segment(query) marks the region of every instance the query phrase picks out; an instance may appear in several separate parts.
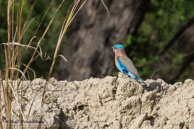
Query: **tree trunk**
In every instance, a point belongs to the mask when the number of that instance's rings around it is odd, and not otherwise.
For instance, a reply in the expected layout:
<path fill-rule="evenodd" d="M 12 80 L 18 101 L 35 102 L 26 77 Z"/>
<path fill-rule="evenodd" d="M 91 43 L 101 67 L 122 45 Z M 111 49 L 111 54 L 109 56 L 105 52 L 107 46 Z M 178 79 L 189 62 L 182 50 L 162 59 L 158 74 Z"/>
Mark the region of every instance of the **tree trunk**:
<path fill-rule="evenodd" d="M 106 75 L 111 75 L 115 67 L 114 62 L 114 54 L 111 48 L 114 43 L 121 43 L 125 38 L 127 34 L 134 34 L 141 22 L 148 7 L 150 0 L 103 0 L 109 9 L 109 13 L 108 13 L 100 0 L 88 0 L 77 16 L 72 24 L 67 36 L 67 40 L 65 46 L 63 55 L 68 59 L 68 64 L 61 60 L 59 65 L 58 72 L 56 72 L 54 76 L 58 79 L 77 80 L 81 80 L 86 79 L 90 77 L 102 77 Z"/>

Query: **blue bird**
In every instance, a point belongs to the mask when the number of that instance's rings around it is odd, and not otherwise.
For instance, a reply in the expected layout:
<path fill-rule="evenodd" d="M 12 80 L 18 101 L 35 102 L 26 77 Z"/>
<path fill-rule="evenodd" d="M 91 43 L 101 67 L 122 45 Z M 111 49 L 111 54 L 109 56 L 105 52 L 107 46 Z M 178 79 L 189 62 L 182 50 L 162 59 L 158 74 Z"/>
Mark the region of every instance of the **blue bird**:
<path fill-rule="evenodd" d="M 116 44 L 112 47 L 115 54 L 115 62 L 116 66 L 119 70 L 120 71 L 123 73 L 127 74 L 128 75 L 135 80 L 141 82 L 143 85 L 144 86 L 147 88 L 147 86 L 143 79 L 141 79 L 138 73 L 136 68 L 135 67 L 133 63 L 127 56 L 124 49 L 123 45 L 117 44 Z"/>

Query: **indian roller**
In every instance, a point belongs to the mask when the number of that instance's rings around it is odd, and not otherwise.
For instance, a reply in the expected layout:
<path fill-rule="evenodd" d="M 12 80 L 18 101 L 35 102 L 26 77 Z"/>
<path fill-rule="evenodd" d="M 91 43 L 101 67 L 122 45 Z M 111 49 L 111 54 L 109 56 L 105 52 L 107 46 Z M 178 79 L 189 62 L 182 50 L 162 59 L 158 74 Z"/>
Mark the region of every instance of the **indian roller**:
<path fill-rule="evenodd" d="M 136 68 L 135 67 L 133 63 L 130 59 L 131 58 L 128 58 L 125 52 L 123 45 L 117 44 L 116 44 L 112 47 L 115 54 L 115 62 L 116 66 L 119 70 L 120 71 L 123 73 L 128 75 L 135 80 L 140 82 L 144 85 L 143 86 L 147 88 L 147 86 L 143 79 L 141 79 L 138 73 Z"/>

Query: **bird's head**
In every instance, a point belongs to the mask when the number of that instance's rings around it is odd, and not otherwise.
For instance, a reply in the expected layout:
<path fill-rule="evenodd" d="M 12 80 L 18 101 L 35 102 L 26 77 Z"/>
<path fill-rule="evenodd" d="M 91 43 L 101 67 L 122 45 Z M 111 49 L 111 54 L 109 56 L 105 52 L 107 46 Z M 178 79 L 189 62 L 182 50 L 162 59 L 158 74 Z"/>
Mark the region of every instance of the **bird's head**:
<path fill-rule="evenodd" d="M 124 46 L 120 44 L 116 44 L 112 47 L 115 54 L 118 54 L 120 52 L 124 52 Z"/>

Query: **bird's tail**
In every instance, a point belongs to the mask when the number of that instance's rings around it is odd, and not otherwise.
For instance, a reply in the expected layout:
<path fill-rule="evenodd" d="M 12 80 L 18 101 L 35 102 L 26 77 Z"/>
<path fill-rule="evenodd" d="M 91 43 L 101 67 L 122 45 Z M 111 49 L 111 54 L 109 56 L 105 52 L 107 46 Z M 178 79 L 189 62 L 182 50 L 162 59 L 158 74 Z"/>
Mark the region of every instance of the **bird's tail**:
<path fill-rule="evenodd" d="M 139 77 L 138 80 L 139 81 L 147 88 L 147 85 L 144 81 L 144 80 Z"/>

